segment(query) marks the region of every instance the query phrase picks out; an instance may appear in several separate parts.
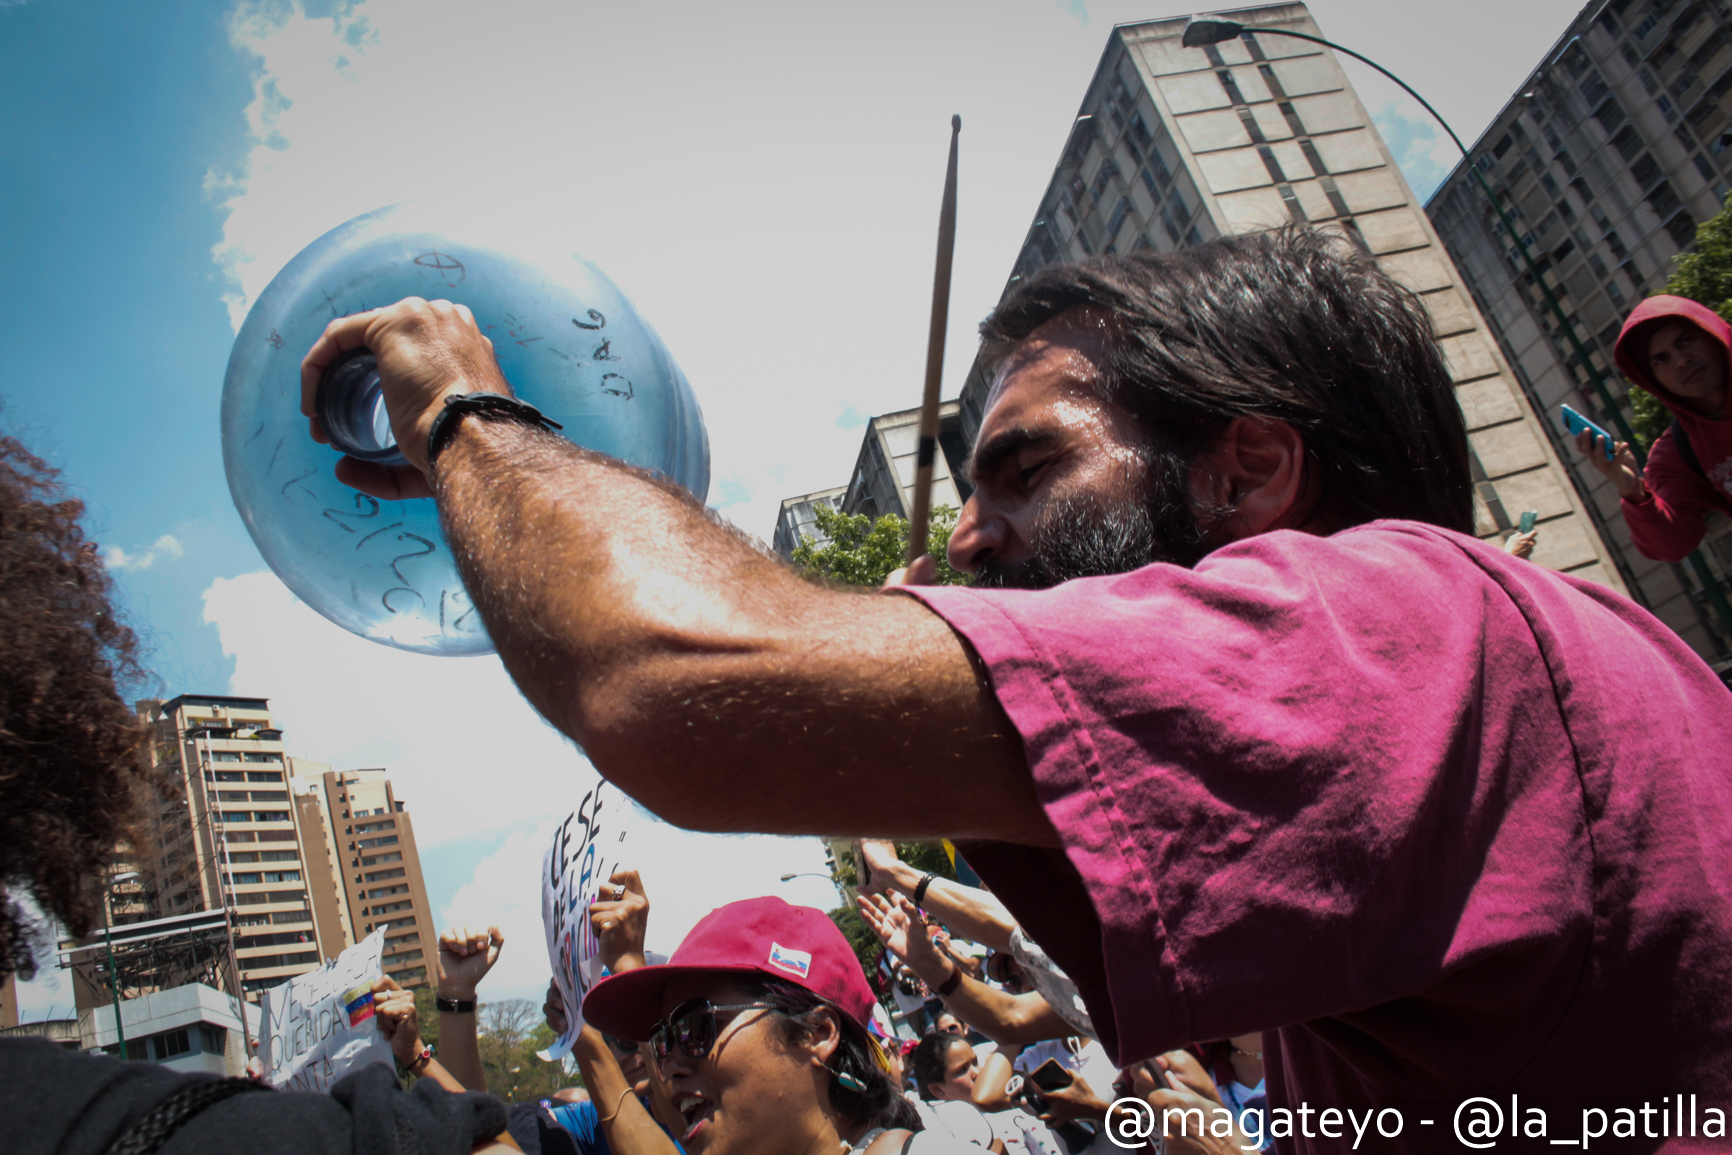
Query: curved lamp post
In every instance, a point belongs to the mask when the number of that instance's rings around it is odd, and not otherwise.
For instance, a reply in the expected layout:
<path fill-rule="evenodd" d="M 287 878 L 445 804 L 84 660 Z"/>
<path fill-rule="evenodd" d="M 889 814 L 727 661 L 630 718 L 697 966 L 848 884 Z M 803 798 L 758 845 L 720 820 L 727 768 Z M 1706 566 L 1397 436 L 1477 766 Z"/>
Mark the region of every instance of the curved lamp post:
<path fill-rule="evenodd" d="M 1249 30 L 1255 34 L 1287 37 L 1319 44 L 1359 60 L 1399 86 L 1428 112 L 1462 153 L 1471 176 L 1489 199 L 1505 229 L 1514 242 L 1531 277 L 1565 335 L 1577 359 L 1587 373 L 1594 390 L 1606 408 L 1623 439 L 1628 442 L 1640 465 L 1646 466 L 1646 454 L 1577 335 L 1576 330 L 1540 273 L 1528 248 L 1500 200 L 1474 162 L 1467 147 L 1439 113 L 1409 85 L 1377 63 L 1352 50 L 1320 37 L 1288 30 L 1258 26 Z M 1211 18 L 1192 18 L 1180 39 L 1184 47 L 1206 47 L 1239 37 L 1248 27 L 1235 21 Z M 1689 560 L 1724 631 L 1732 638 L 1732 610 L 1699 549 L 1689 554 Z"/>

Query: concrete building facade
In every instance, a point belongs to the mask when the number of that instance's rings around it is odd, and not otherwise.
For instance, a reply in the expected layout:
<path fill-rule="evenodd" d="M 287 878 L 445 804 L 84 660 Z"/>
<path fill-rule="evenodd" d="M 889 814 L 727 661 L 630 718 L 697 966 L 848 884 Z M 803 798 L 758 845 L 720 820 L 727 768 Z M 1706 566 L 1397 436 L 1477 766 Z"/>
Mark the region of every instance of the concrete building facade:
<path fill-rule="evenodd" d="M 345 947 L 359 941 L 382 925 L 387 927 L 383 959 L 384 972 L 406 988 L 425 985 L 437 955 L 437 933 L 420 866 L 412 819 L 383 769 L 336 771 L 325 765 L 291 757 L 291 783 L 309 876 L 314 879 L 312 895 L 316 919 L 334 927 Z"/>
<path fill-rule="evenodd" d="M 1420 296 L 1432 319 L 1468 423 L 1476 485 L 1476 531 L 1484 538 L 1505 538 L 1523 510 L 1538 510 L 1541 534 L 1534 561 L 1627 592 L 1625 582 L 1476 305 L 1332 52 L 1322 46 L 1257 32 L 1272 28 L 1325 36 L 1302 3 L 1285 3 L 1219 13 L 1247 27 L 1243 37 L 1204 49 L 1180 45 L 1188 16 L 1115 27 L 1012 271 L 1010 285 L 1047 265 L 1106 253 L 1164 252 L 1211 237 L 1300 222 L 1337 232 L 1373 255 L 1380 267 Z M 964 439 L 971 444 L 979 428 L 989 385 L 976 365 L 963 386 L 959 417 Z"/>
<path fill-rule="evenodd" d="M 231 913 L 234 954 L 243 990 L 254 993 L 312 969 L 342 949 L 341 939 L 321 938 L 315 921 L 299 828 L 290 798 L 282 734 L 272 723 L 268 699 L 186 694 L 165 702 L 146 701 L 138 708 L 152 728 L 157 765 L 171 774 L 178 797 L 150 801 L 146 845 L 133 849 L 140 877 L 126 889 L 117 888 L 115 923 L 228 909 Z"/>
<path fill-rule="evenodd" d="M 1645 296 L 1662 290 L 1677 254 L 1689 248 L 1697 225 L 1721 211 L 1732 181 L 1732 7 L 1722 0 L 1595 0 L 1584 7 L 1472 149 L 1472 163 L 1496 192 L 1616 403 L 1628 413 L 1625 385 L 1611 360 L 1622 318 Z M 1539 429 L 1560 461 L 1626 590 L 1711 661 L 1732 653 L 1732 639 L 1720 635 L 1689 567 L 1647 560 L 1632 547 L 1614 486 L 1581 458 L 1556 417 L 1565 402 L 1608 428 L 1615 428 L 1586 370 L 1552 315 L 1512 240 L 1465 161 L 1447 179 L 1427 206 L 1429 215 L 1514 372 L 1528 407 L 1546 417 Z M 1732 521 L 1715 517 L 1702 551 L 1716 580 L 1732 594 Z"/>
<path fill-rule="evenodd" d="M 813 508 L 821 503 L 851 515 L 863 515 L 874 521 L 889 513 L 907 520 L 912 508 L 917 455 L 920 411 L 916 408 L 875 416 L 868 422 L 849 483 L 844 486 L 784 500 L 773 535 L 773 549 L 787 560 L 803 536 L 818 539 Z M 934 457 L 932 508 L 946 505 L 959 509 L 972 490 L 963 473 L 967 450 L 958 401 L 942 402 L 939 414 L 939 453 Z"/>
<path fill-rule="evenodd" d="M 244 1074 L 248 1056 L 246 1039 L 257 1037 L 261 1014 L 258 1007 L 202 984 L 188 984 L 123 1001 L 119 1006 L 129 1059 L 152 1061 L 182 1072 L 237 1076 Z M 80 1013 L 77 1036 L 83 1049 L 119 1055 L 119 1037 L 115 1028 L 115 1007 L 105 1004 Z"/>

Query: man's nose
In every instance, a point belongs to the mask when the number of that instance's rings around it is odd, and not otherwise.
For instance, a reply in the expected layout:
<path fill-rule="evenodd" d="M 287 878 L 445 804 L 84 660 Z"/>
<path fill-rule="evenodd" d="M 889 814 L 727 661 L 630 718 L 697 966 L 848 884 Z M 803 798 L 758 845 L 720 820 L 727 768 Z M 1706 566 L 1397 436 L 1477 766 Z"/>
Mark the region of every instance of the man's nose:
<path fill-rule="evenodd" d="M 1008 547 L 1010 535 L 1008 523 L 1000 516 L 984 507 L 976 493 L 966 501 L 948 543 L 947 553 L 951 566 L 962 572 L 972 574 L 996 557 L 1002 556 Z"/>

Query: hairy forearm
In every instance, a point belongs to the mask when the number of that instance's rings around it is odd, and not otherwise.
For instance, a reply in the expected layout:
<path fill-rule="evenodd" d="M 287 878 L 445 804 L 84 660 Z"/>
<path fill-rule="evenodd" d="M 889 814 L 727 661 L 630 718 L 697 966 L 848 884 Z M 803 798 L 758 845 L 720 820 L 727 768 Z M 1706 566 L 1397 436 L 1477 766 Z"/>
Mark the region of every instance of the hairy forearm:
<path fill-rule="evenodd" d="M 527 427 L 470 418 L 441 455 L 434 479 L 445 529 L 464 579 L 508 670 L 535 707 L 579 744 L 604 774 L 651 809 L 674 822 L 703 829 L 804 833 L 860 831 L 914 837 L 954 834 L 1051 844 L 1055 838 L 1036 801 L 1019 740 L 960 642 L 939 619 L 910 599 L 838 591 L 809 583 L 711 519 L 690 497 L 624 466 Z M 901 788 L 923 793 L 923 807 L 901 806 Z"/>

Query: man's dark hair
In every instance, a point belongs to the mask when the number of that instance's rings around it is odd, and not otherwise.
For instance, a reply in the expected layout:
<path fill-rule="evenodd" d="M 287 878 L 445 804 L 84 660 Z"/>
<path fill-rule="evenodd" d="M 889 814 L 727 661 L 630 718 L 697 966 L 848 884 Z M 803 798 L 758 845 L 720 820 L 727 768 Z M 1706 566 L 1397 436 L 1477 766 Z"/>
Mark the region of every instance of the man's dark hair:
<path fill-rule="evenodd" d="M 1017 285 L 982 325 L 983 367 L 990 377 L 1020 342 L 1042 324 L 1074 309 L 1087 309 L 1104 320 L 1107 349 L 1101 369 L 1103 393 L 1138 420 L 1152 442 L 1156 467 L 1187 468 L 1233 417 L 1258 416 L 1286 421 L 1302 434 L 1309 473 L 1319 481 L 1318 514 L 1335 529 L 1384 517 L 1410 519 L 1473 533 L 1472 486 L 1464 421 L 1424 305 L 1348 242 L 1309 228 L 1289 228 L 1224 237 L 1166 255 L 1108 256 L 1045 268 Z"/>
<path fill-rule="evenodd" d="M 120 695 L 115 678 L 140 679 L 135 635 L 116 616 L 109 577 L 93 543 L 86 540 L 79 523 L 85 507 L 61 492 L 56 472 L 11 437 L 0 436 L 0 972 L 34 976 L 31 921 L 15 897 L 21 890 L 75 934 L 88 933 L 101 914 L 102 892 L 93 883 L 113 859 L 117 843 L 131 836 L 138 787 L 155 783 L 143 725 Z"/>

